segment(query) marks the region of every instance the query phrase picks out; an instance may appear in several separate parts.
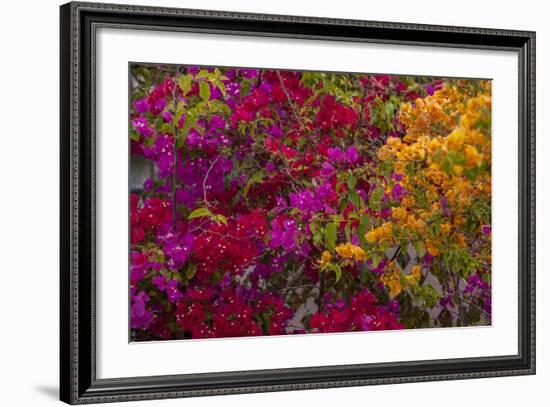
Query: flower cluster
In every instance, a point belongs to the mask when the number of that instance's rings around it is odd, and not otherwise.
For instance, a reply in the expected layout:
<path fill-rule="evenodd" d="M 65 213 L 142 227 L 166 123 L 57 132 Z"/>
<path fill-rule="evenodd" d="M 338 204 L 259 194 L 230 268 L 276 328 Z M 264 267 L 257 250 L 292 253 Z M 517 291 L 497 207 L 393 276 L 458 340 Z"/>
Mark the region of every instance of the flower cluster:
<path fill-rule="evenodd" d="M 406 327 L 398 322 L 393 310 L 388 307 L 378 305 L 376 297 L 371 293 L 367 291 L 362 291 L 352 298 L 348 306 L 343 302 L 327 305 L 328 310 L 323 313 L 316 313 L 311 317 L 310 324 L 313 332 L 336 332 L 359 331 L 370 331 L 398 329 Z M 390 305 L 395 307 L 395 303 Z"/>
<path fill-rule="evenodd" d="M 130 325 L 133 341 L 381 330 L 444 326 L 483 325 L 491 322 L 490 248 L 491 242 L 491 90 L 489 81 L 253 69 L 182 66 L 131 66 L 130 152 L 132 177 L 144 182 L 130 194 Z"/>
<path fill-rule="evenodd" d="M 268 335 L 277 335 L 285 333 L 285 322 L 291 317 L 291 311 L 286 307 L 281 299 L 272 295 L 262 294 L 254 290 L 247 290 L 241 287 L 236 288 L 225 287 L 219 293 L 213 290 L 193 288 L 188 291 L 183 299 L 177 303 L 174 313 L 177 328 L 183 337 L 199 338 L 218 337 L 230 337 Z"/>

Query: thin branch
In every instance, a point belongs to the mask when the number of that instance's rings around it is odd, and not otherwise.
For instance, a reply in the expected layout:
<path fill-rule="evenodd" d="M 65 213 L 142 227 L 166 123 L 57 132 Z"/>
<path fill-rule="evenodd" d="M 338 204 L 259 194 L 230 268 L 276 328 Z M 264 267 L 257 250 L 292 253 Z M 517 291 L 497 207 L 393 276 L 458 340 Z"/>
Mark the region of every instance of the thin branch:
<path fill-rule="evenodd" d="M 455 293 L 447 293 L 457 298 L 463 302 L 467 304 L 476 309 L 485 315 L 489 317 L 491 317 L 491 314 L 487 312 L 482 308 L 476 304 L 470 301 Z"/>
<path fill-rule="evenodd" d="M 206 185 L 208 177 L 213 168 L 216 163 L 221 157 L 221 155 L 219 155 L 213 161 L 205 174 L 205 176 L 203 182 L 203 189 L 204 201 L 207 208 L 209 209 L 209 204 L 207 198 L 207 192 Z"/>
<path fill-rule="evenodd" d="M 177 155 L 178 157 L 177 148 L 178 129 L 177 127 L 176 114 L 177 110 L 176 108 L 177 104 L 176 99 L 177 101 L 176 91 L 177 87 L 174 87 L 172 94 L 172 104 L 173 102 L 172 111 L 173 133 L 173 168 L 171 180 L 172 204 L 172 209 L 173 223 L 174 229 L 177 222 L 177 207 L 176 196 L 177 182 L 176 178 L 177 166 Z"/>
<path fill-rule="evenodd" d="M 301 117 L 298 113 L 289 94 L 285 84 L 279 71 L 277 69 L 276 71 L 277 75 L 283 91 L 287 99 L 293 113 L 295 117 L 298 122 L 302 127 L 304 131 L 304 132 L 308 130 L 307 129 Z"/>
<path fill-rule="evenodd" d="M 284 288 L 277 290 L 278 291 L 286 291 L 295 289 L 306 288 L 311 288 L 316 287 L 316 285 L 310 284 L 306 284 L 302 285 L 292 286 Z"/>
<path fill-rule="evenodd" d="M 399 254 L 401 250 L 401 246 L 398 246 L 396 250 L 391 258 L 392 259 L 389 259 L 390 262 L 395 260 Z"/>

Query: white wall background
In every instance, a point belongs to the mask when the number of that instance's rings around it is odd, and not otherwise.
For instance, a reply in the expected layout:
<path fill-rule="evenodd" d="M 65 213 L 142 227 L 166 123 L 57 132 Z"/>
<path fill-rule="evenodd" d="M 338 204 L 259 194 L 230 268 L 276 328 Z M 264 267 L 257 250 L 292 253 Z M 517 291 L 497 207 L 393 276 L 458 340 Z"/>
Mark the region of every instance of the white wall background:
<path fill-rule="evenodd" d="M 2 259 L 0 291 L 0 405 L 57 405 L 58 359 L 58 173 L 59 164 L 58 143 L 58 70 L 59 0 L 28 1 L 6 2 L 2 5 L 0 81 L 0 255 Z M 381 386 L 188 399 L 183 402 L 190 406 L 258 406 L 302 405 L 329 406 L 343 404 L 355 405 L 460 406 L 474 402 L 478 405 L 543 405 L 548 393 L 545 388 L 550 380 L 550 352 L 546 345 L 550 336 L 550 296 L 543 294 L 550 279 L 544 274 L 550 259 L 547 248 L 550 243 L 550 216 L 545 208 L 550 202 L 550 185 L 544 178 L 550 175 L 550 142 L 543 136 L 550 131 L 550 120 L 546 114 L 549 105 L 550 83 L 545 73 L 549 70 L 550 47 L 550 29 L 547 23 L 548 12 L 543 1 L 487 1 L 461 0 L 457 2 L 394 0 L 390 2 L 365 2 L 354 0 L 323 1 L 319 0 L 274 0 L 267 2 L 252 2 L 245 0 L 193 0 L 127 1 L 138 4 L 301 15 L 533 30 L 537 31 L 538 190 L 537 199 L 538 214 L 537 243 L 538 372 L 536 376 Z M 170 406 L 181 405 L 182 400 L 150 401 L 148 405 Z M 125 403 L 126 406 L 147 404 Z"/>

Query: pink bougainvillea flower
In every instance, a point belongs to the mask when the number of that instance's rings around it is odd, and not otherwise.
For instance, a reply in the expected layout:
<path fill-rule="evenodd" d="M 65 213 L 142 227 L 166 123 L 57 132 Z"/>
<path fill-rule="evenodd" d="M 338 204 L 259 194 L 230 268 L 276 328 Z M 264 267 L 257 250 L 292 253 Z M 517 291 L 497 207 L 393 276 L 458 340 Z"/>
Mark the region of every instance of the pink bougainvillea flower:
<path fill-rule="evenodd" d="M 347 148 L 344 154 L 345 161 L 349 163 L 349 164 L 353 164 L 357 162 L 358 158 L 358 153 L 355 147 L 352 145 Z"/>
<path fill-rule="evenodd" d="M 281 247 L 286 250 L 290 250 L 296 247 L 296 242 L 298 235 L 298 231 L 294 220 L 278 218 L 272 221 L 270 225 L 271 227 L 271 239 L 269 244 L 271 248 L 276 248 Z"/>
<path fill-rule="evenodd" d="M 327 153 L 329 161 L 334 162 L 339 162 L 343 160 L 344 159 L 344 155 L 341 149 L 337 147 L 332 147 L 334 148 L 328 148 Z"/>
<path fill-rule="evenodd" d="M 140 292 L 137 294 L 132 296 L 131 313 L 130 324 L 132 329 L 143 328 L 147 328 L 150 322 L 152 314 L 146 307 L 146 305 L 149 301 L 149 296 L 144 292 Z"/>
<path fill-rule="evenodd" d="M 149 125 L 146 119 L 142 117 L 139 117 L 133 120 L 132 119 L 132 124 L 136 131 L 140 134 L 147 138 L 151 137 L 151 136 L 154 132 L 154 131 Z"/>
<path fill-rule="evenodd" d="M 392 189 L 391 194 L 392 199 L 399 201 L 402 198 L 403 194 L 403 188 L 401 184 L 399 183 L 395 183 Z"/>

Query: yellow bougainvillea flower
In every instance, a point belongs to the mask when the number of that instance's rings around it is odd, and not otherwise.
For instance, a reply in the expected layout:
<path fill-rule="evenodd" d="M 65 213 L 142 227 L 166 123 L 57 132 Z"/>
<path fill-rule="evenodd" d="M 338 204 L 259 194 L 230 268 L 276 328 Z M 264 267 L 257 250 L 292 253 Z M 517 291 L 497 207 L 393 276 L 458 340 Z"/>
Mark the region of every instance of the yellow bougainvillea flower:
<path fill-rule="evenodd" d="M 352 248 L 350 243 L 344 243 L 346 244 L 341 244 L 335 248 L 336 252 L 341 256 L 345 258 L 352 258 L 353 256 Z"/>
<path fill-rule="evenodd" d="M 377 241 L 378 237 L 377 229 L 373 229 L 365 234 L 365 239 L 370 243 L 374 243 Z"/>
<path fill-rule="evenodd" d="M 413 286 L 418 284 L 422 276 L 421 271 L 420 265 L 416 265 L 411 269 L 411 273 L 409 275 L 405 276 L 405 281 L 406 281 L 408 285 Z"/>
<path fill-rule="evenodd" d="M 322 267 L 326 266 L 332 260 L 332 256 L 330 252 L 325 250 L 322 254 L 319 262 L 321 266 Z"/>
<path fill-rule="evenodd" d="M 464 148 L 464 153 L 466 160 L 466 165 L 468 168 L 479 167 L 482 165 L 483 161 L 483 155 L 479 152 L 475 146 L 474 146 L 469 145 Z"/>
<path fill-rule="evenodd" d="M 464 144 L 465 138 L 465 131 L 464 129 L 460 127 L 451 132 L 446 138 L 446 141 L 449 148 L 453 150 L 459 150 L 462 146 Z"/>
<path fill-rule="evenodd" d="M 394 261 L 391 261 L 388 266 L 388 271 L 381 276 L 380 280 L 385 286 L 389 288 L 390 292 L 389 293 L 391 298 L 394 298 L 402 292 L 401 275 L 400 271 Z"/>
<path fill-rule="evenodd" d="M 410 275 L 415 279 L 418 281 L 420 280 L 422 276 L 421 271 L 421 267 L 418 265 L 414 265 L 411 270 L 411 271 Z"/>
<path fill-rule="evenodd" d="M 397 221 L 405 219 L 407 216 L 407 211 L 405 208 L 399 207 L 395 207 L 393 208 L 392 209 L 392 218 Z"/>
<path fill-rule="evenodd" d="M 391 280 L 388 284 L 388 285 L 390 289 L 390 296 L 393 298 L 401 293 L 402 289 L 402 286 L 400 281 L 398 280 Z"/>
<path fill-rule="evenodd" d="M 445 223 L 440 225 L 441 233 L 446 236 L 450 234 L 452 226 L 448 223 Z"/>
<path fill-rule="evenodd" d="M 364 251 L 361 247 L 354 245 L 348 241 L 347 243 L 339 245 L 335 249 L 338 254 L 343 257 L 347 259 L 351 259 L 352 258 L 356 261 L 361 261 L 366 259 L 366 255 Z"/>
<path fill-rule="evenodd" d="M 353 254 L 356 262 L 357 261 L 362 261 L 366 260 L 366 255 L 364 251 L 361 247 L 355 246 L 353 248 Z"/>
<path fill-rule="evenodd" d="M 430 255 L 434 256 L 434 257 L 439 255 L 440 252 L 437 246 L 435 246 L 434 242 L 430 241 L 426 241 L 426 249 Z"/>
<path fill-rule="evenodd" d="M 466 248 L 476 238 L 469 227 L 465 227 L 470 209 L 475 202 L 482 209 L 491 202 L 491 94 L 490 81 L 483 81 L 478 88 L 461 84 L 457 86 L 446 85 L 432 95 L 401 105 L 399 120 L 407 130 L 403 138 L 391 137 L 378 149 L 378 158 L 391 169 L 393 178 L 380 184 L 389 195 L 394 178 L 398 175 L 400 185 L 408 192 L 398 202 L 390 201 L 391 215 L 391 225 L 383 224 L 366 231 L 365 238 L 370 244 L 381 244 L 381 249 L 387 246 L 382 243 L 396 244 L 412 237 L 423 236 L 426 252 L 437 258 L 446 250 L 452 250 L 458 247 Z M 420 266 L 414 266 L 406 276 L 395 264 L 379 278 L 389 290 L 391 296 L 399 295 L 404 288 L 419 283 L 422 275 Z M 486 236 L 490 236 L 490 222 L 484 210 L 475 215 L 482 226 L 481 233 Z M 435 229 L 427 227 L 435 222 L 440 223 L 437 236 L 433 235 Z M 442 216 L 447 220 L 439 221 Z"/>
<path fill-rule="evenodd" d="M 392 222 L 385 222 L 380 226 L 370 231 L 365 234 L 365 238 L 367 242 L 372 243 L 388 241 L 392 240 L 392 236 L 393 226 Z"/>
<path fill-rule="evenodd" d="M 442 145 L 441 144 L 440 140 L 436 138 L 430 140 L 428 147 L 431 152 L 434 152 L 440 149 Z"/>
<path fill-rule="evenodd" d="M 457 233 L 456 236 L 458 245 L 462 247 L 466 247 L 467 246 L 464 234 L 460 233 Z"/>
<path fill-rule="evenodd" d="M 464 217 L 460 215 L 456 215 L 454 218 L 453 223 L 454 226 L 458 228 L 459 227 L 463 225 L 466 221 Z"/>
<path fill-rule="evenodd" d="M 412 195 L 407 195 L 409 196 L 405 196 L 402 200 L 401 203 L 404 207 L 408 207 L 409 208 L 414 206 L 416 202 L 415 199 Z"/>

